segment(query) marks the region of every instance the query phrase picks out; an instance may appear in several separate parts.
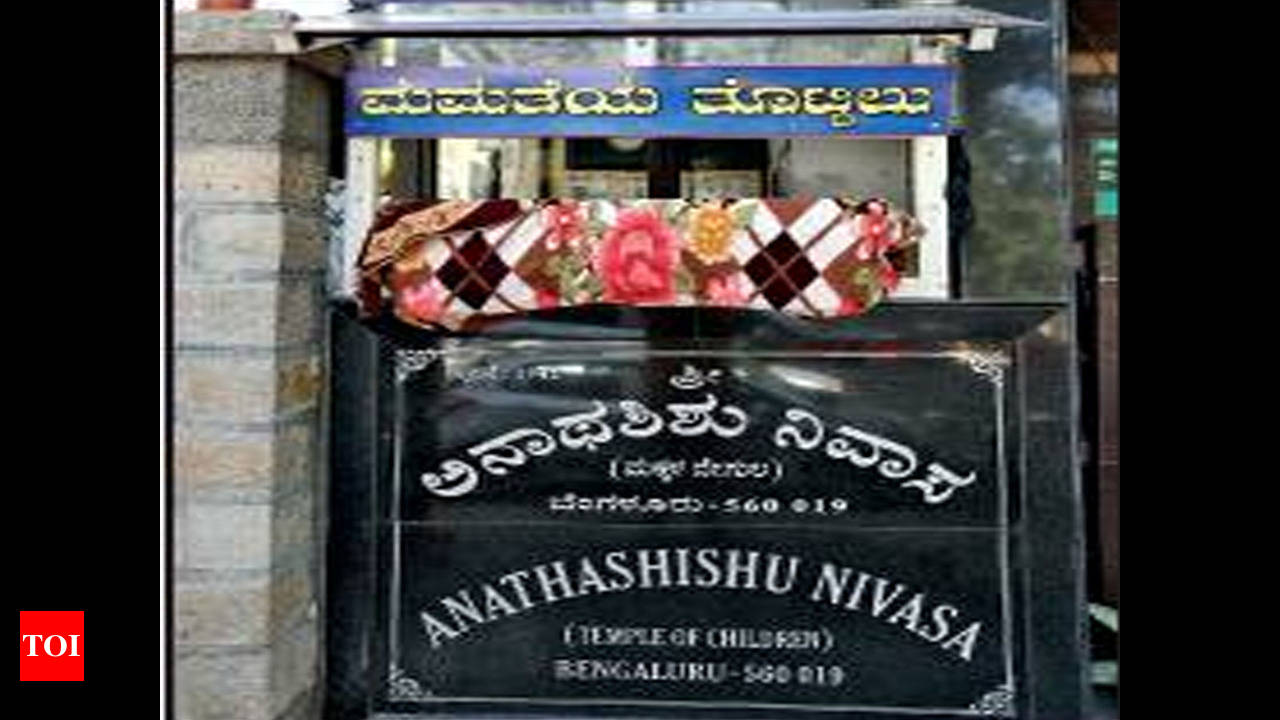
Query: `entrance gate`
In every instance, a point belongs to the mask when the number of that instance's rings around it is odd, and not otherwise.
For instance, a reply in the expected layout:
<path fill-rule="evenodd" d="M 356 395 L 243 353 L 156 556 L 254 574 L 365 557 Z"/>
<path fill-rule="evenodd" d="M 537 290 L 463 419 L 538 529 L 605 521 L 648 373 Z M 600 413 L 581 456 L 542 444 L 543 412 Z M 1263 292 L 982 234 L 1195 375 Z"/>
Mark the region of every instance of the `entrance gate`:
<path fill-rule="evenodd" d="M 927 231 L 910 262 L 884 255 L 893 272 L 912 276 L 900 295 L 871 309 L 894 285 L 882 279 L 875 296 L 812 297 L 800 266 L 837 289 L 841 265 L 824 255 L 813 208 L 833 208 L 822 232 L 849 232 L 843 252 L 855 249 L 876 213 L 860 200 L 808 204 L 761 199 L 730 235 L 759 245 L 732 260 L 707 260 L 694 244 L 703 201 L 691 198 L 684 207 L 629 198 L 617 208 L 584 192 L 577 205 L 504 205 L 475 199 L 429 228 L 426 201 L 406 215 L 426 229 L 396 235 L 395 221 L 368 233 L 376 187 L 361 187 L 358 173 L 380 147 L 368 137 L 350 139 L 348 221 L 362 224 L 360 248 L 348 236 L 348 270 L 364 262 L 363 306 L 347 300 L 332 306 L 332 474 L 327 551 L 326 716 L 770 717 L 802 712 L 857 717 L 1079 717 L 1084 687 L 1082 536 L 1076 455 L 1070 303 L 957 301 L 947 205 L 946 132 L 904 139 L 909 210 Z M 791 12 L 767 18 L 651 13 L 612 24 L 571 16 L 309 24 L 301 34 L 374 37 L 824 35 L 911 33 L 919 47 L 990 49 L 995 27 L 1015 33 L 1026 21 L 963 8 L 935 7 L 905 11 Z M 670 296 L 644 296 L 639 273 L 657 266 L 651 256 L 616 268 L 588 263 L 551 284 L 555 300 L 543 305 L 536 276 L 552 262 L 528 270 L 530 252 L 561 253 L 553 225 L 526 229 L 580 206 L 581 232 L 562 240 L 625 248 L 660 246 L 669 228 L 681 252 Z M 710 290 L 720 262 L 733 263 L 750 282 L 736 303 Z M 530 301 L 497 300 L 511 275 L 526 281 Z M 350 83 L 348 113 L 369 97 L 366 86 Z M 653 225 L 626 225 L 629 210 L 652 211 Z M 748 203 L 734 196 L 710 204 L 731 214 Z M 420 83 L 412 79 L 398 90 L 407 108 Z M 638 136 L 671 137 L 673 130 L 658 122 Z M 528 233 L 531 251 L 502 255 Z M 547 124 L 537 124 L 535 137 L 555 135 Z"/>

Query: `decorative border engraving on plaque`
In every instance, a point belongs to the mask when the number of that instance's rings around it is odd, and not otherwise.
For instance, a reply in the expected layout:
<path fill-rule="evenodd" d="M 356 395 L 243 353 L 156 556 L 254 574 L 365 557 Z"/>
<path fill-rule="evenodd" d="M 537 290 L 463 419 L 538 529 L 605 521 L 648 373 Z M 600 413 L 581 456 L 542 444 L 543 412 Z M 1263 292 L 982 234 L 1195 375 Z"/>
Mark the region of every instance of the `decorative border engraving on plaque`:
<path fill-rule="evenodd" d="M 410 701 L 426 704 L 449 703 L 524 703 L 548 706 L 600 705 L 642 707 L 728 708 L 767 710 L 810 710 L 814 711 L 925 714 L 951 713 L 969 716 L 1014 716 L 1014 686 L 1008 533 L 1004 436 L 1004 367 L 1011 363 L 1010 356 L 999 350 L 964 349 L 922 353 L 900 352 L 888 354 L 875 352 L 824 353 L 822 357 L 912 357 L 964 362 L 970 370 L 987 378 L 993 387 L 998 465 L 998 490 L 1000 495 L 998 559 L 1001 581 L 1001 629 L 1006 681 L 967 706 L 947 708 L 850 704 L 846 705 L 802 705 L 791 702 L 708 702 L 692 700 L 655 700 L 635 698 L 510 697 L 436 695 L 409 676 L 392 659 L 388 681 L 391 701 Z M 404 525 L 397 523 L 393 534 L 390 629 L 390 658 L 401 657 L 399 645 L 399 603 L 401 592 L 401 535 Z M 725 379 L 724 371 L 719 369 L 703 371 L 686 362 L 680 373 L 668 376 L 670 386 L 683 390 L 695 390 Z M 405 375 L 420 371 L 447 353 L 444 349 L 397 350 L 396 371 L 399 380 L 402 363 L 415 365 Z M 648 357 L 719 358 L 727 354 L 711 350 L 667 350 L 647 349 Z M 399 517 L 401 462 L 397 441 L 393 516 Z M 757 351 L 749 354 L 760 357 L 787 357 L 808 353 Z"/>
<path fill-rule="evenodd" d="M 995 385 L 1003 387 L 1004 377 L 1004 367 L 1010 363 L 1006 354 L 998 351 L 977 351 L 967 350 L 958 352 L 959 357 L 976 373 L 988 378 Z"/>
<path fill-rule="evenodd" d="M 432 348 L 434 349 L 397 349 L 395 357 L 395 374 L 397 381 L 402 382 L 412 375 L 428 367 L 438 359 L 444 355 L 444 350 Z"/>
<path fill-rule="evenodd" d="M 1014 695 L 1012 683 L 1007 682 L 1000 685 L 994 690 L 984 694 L 980 700 L 969 705 L 969 709 L 977 711 L 983 716 L 1001 716 L 1012 717 L 1014 713 Z"/>
<path fill-rule="evenodd" d="M 393 661 L 390 666 L 388 677 L 389 690 L 388 699 L 394 701 L 420 701 L 425 700 L 433 695 L 429 690 L 423 690 L 419 682 L 410 676 Z"/>

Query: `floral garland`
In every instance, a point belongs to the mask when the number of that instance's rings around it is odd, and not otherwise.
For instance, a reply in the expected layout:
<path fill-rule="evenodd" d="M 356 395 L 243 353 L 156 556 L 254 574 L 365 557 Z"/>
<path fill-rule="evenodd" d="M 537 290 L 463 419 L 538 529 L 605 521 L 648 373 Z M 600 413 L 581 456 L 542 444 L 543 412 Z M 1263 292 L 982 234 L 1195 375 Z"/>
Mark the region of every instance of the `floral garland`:
<path fill-rule="evenodd" d="M 918 240 L 924 230 L 912 217 L 893 211 L 882 197 L 856 202 L 845 198 L 808 201 L 805 217 L 818 217 L 801 232 L 774 213 L 784 200 L 641 200 L 628 202 L 558 199 L 535 201 L 448 202 L 407 214 L 368 237 L 360 266 L 366 288 L 364 308 L 372 312 L 388 295 L 396 316 L 415 325 L 459 327 L 477 316 L 598 303 L 639 306 L 701 306 L 770 308 L 809 317 L 828 318 L 862 314 L 893 292 L 901 281 L 890 254 Z"/>

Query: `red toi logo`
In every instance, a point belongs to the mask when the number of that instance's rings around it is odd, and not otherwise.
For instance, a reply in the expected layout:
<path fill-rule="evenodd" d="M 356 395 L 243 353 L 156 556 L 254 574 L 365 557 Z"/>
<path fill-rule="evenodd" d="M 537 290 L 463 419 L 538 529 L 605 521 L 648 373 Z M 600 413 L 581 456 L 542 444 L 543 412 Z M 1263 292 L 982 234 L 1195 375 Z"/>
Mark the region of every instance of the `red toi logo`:
<path fill-rule="evenodd" d="M 84 681 L 84 611 L 20 611 L 20 681 Z"/>

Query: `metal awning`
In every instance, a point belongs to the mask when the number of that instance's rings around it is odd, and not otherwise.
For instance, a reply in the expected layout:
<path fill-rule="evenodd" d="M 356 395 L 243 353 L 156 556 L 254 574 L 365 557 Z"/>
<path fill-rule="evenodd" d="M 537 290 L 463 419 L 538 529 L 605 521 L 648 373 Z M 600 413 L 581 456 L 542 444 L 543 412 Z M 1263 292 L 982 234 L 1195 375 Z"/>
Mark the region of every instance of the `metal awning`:
<path fill-rule="evenodd" d="M 304 43 L 319 37 L 363 38 L 382 37 L 493 38 L 668 36 L 699 36 L 952 34 L 993 36 L 996 30 L 1047 26 L 1042 22 L 964 6 L 927 6 L 896 9 L 864 9 L 833 11 L 766 11 L 738 14 L 707 12 L 633 14 L 614 12 L 553 15 L 545 14 L 478 15 L 471 16 L 358 12 L 338 16 L 301 19 L 292 29 Z"/>

